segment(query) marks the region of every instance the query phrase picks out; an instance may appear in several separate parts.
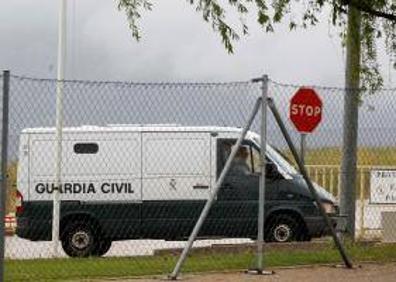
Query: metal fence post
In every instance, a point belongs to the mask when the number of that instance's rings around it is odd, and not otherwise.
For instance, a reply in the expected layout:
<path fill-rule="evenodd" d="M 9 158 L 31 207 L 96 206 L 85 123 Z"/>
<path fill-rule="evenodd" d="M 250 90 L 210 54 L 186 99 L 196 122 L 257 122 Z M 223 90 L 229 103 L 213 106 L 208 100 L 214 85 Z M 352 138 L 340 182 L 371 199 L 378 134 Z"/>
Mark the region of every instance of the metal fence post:
<path fill-rule="evenodd" d="M 60 0 L 59 20 L 58 27 L 59 31 L 58 36 L 58 67 L 57 71 L 56 100 L 56 157 L 55 180 L 56 189 L 54 189 L 53 196 L 53 206 L 52 229 L 53 252 L 53 256 L 57 258 L 59 246 L 60 224 L 60 189 L 62 181 L 61 177 L 62 165 L 62 142 L 63 120 L 64 73 L 65 71 L 66 47 L 66 8 L 67 10 L 66 0 Z"/>
<path fill-rule="evenodd" d="M 258 220 L 258 229 L 257 252 L 257 271 L 262 273 L 263 269 L 263 255 L 264 233 L 264 216 L 265 192 L 266 170 L 266 163 L 265 159 L 266 151 L 266 142 L 267 138 L 266 133 L 266 110 L 268 86 L 268 78 L 265 74 L 262 78 L 262 90 L 261 113 L 261 148 L 260 152 L 261 162 L 261 171 L 259 193 L 259 197 Z"/>
<path fill-rule="evenodd" d="M 2 119 L 1 142 L 1 171 L 0 202 L 0 267 L 0 281 L 4 281 L 4 263 L 5 241 L 5 221 L 4 223 L 6 205 L 7 177 L 7 162 L 8 140 L 9 113 L 9 95 L 10 73 L 7 69 L 6 71 L 3 71 L 3 86 L 2 109 Z"/>
<path fill-rule="evenodd" d="M 252 80 L 253 82 L 257 82 L 261 81 L 262 85 L 261 117 L 261 148 L 260 152 L 261 170 L 259 189 L 258 214 L 258 225 L 257 248 L 257 268 L 256 270 L 257 274 L 270 274 L 273 272 L 264 273 L 263 269 L 264 269 L 263 255 L 264 241 L 265 217 L 265 195 L 266 173 L 266 150 L 267 130 L 266 126 L 267 120 L 267 107 L 268 85 L 268 77 L 269 76 L 265 75 L 260 78 Z"/>

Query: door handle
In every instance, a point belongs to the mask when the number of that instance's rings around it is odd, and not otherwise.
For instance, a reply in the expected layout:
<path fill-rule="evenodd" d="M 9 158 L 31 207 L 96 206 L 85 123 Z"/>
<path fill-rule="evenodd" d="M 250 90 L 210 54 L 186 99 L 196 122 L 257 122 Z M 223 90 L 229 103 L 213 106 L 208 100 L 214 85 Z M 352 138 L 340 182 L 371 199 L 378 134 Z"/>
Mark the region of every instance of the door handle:
<path fill-rule="evenodd" d="M 193 189 L 209 189 L 209 186 L 207 185 L 197 184 L 193 186 Z"/>

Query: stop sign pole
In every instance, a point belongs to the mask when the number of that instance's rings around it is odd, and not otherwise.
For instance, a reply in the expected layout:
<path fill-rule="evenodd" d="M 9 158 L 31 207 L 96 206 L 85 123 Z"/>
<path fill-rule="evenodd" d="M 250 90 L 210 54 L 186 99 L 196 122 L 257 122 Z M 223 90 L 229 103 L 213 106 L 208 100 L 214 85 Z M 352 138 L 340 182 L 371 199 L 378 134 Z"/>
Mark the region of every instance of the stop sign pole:
<path fill-rule="evenodd" d="M 306 138 L 307 134 L 305 133 L 300 133 L 300 155 L 302 163 L 305 164 L 305 159 L 306 143 Z"/>
<path fill-rule="evenodd" d="M 314 89 L 306 87 L 301 87 L 294 95 L 290 101 L 289 116 L 290 119 L 300 134 L 300 153 L 302 162 L 305 163 L 306 139 L 306 135 L 313 132 L 317 127 L 320 123 L 322 119 L 322 103 L 321 99 Z"/>

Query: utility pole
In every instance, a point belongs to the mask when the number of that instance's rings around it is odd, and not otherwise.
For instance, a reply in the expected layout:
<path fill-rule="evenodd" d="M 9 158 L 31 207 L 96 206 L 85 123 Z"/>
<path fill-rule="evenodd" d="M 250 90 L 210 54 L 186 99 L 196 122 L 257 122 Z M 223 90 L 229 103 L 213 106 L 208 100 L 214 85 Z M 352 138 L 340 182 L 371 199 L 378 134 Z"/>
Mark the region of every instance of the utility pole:
<path fill-rule="evenodd" d="M 346 233 L 353 241 L 355 237 L 355 224 L 356 186 L 357 145 L 358 133 L 358 114 L 359 98 L 360 76 L 361 44 L 361 12 L 349 3 L 348 12 L 348 24 L 347 28 L 346 53 L 345 93 L 344 102 L 343 144 L 342 154 L 341 177 L 340 213 L 347 217 Z"/>

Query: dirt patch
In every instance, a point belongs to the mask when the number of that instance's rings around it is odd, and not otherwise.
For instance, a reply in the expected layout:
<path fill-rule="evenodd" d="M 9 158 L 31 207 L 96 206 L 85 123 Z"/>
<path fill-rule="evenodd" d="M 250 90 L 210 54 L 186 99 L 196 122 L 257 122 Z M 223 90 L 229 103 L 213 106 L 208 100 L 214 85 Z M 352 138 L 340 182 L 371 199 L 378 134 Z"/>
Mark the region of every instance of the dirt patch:
<path fill-rule="evenodd" d="M 246 274 L 242 272 L 224 273 L 199 274 L 191 275 L 189 274 L 180 276 L 178 281 L 197 282 L 215 282 L 242 281 L 253 282 L 257 281 L 264 282 L 296 282 L 300 281 L 309 282 L 328 282 L 338 282 L 342 281 L 355 282 L 371 281 L 392 282 L 396 281 L 396 263 L 391 263 L 387 264 L 364 264 L 353 269 L 347 269 L 343 267 L 323 266 L 273 269 L 275 274 L 266 276 Z M 145 278 L 135 279 L 130 279 L 110 280 L 113 281 L 124 282 L 131 281 L 148 282 L 171 281 L 162 276 L 150 279 Z M 103 282 L 107 280 L 99 280 Z"/>

